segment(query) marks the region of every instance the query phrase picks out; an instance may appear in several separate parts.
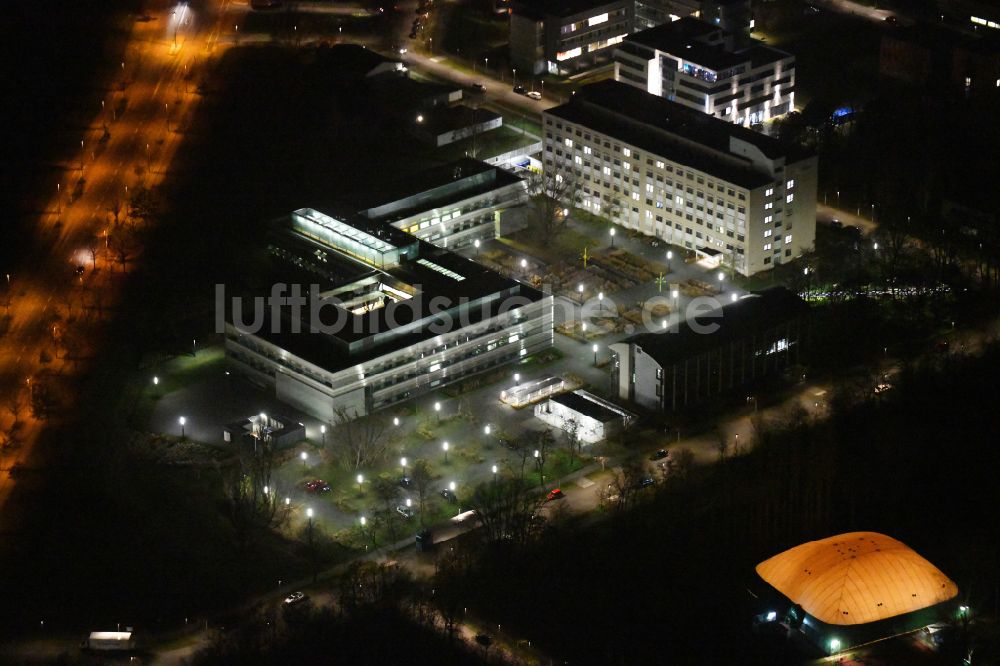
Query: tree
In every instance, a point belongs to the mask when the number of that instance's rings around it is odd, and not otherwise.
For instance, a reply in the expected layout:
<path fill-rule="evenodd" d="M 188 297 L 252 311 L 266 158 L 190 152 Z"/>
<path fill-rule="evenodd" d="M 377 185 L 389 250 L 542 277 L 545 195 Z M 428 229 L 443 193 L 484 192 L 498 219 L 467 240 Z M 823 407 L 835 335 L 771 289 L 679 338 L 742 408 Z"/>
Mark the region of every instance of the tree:
<path fill-rule="evenodd" d="M 389 532 L 391 541 L 396 541 L 396 508 L 399 497 L 400 489 L 398 485 L 391 479 L 383 477 L 379 477 L 374 480 L 372 487 L 375 498 L 379 504 L 379 511 L 384 514 L 384 520 Z"/>
<path fill-rule="evenodd" d="M 582 440 L 579 433 L 579 424 L 577 420 L 573 419 L 566 423 L 564 430 L 565 434 L 564 436 L 570 455 L 571 460 L 575 460 L 582 451 Z"/>
<path fill-rule="evenodd" d="M 528 180 L 528 188 L 532 203 L 530 219 L 544 241 L 551 241 L 563 231 L 568 223 L 567 211 L 575 207 L 579 200 L 576 176 L 568 169 L 564 170 L 548 164 L 543 172 L 534 174 Z"/>
<path fill-rule="evenodd" d="M 421 459 L 414 462 L 410 476 L 414 489 L 417 495 L 421 524 L 423 524 L 426 504 L 427 500 L 433 491 L 432 485 L 434 478 L 426 461 Z"/>
<path fill-rule="evenodd" d="M 531 452 L 534 457 L 539 476 L 540 483 L 545 484 L 544 472 L 544 468 L 548 453 L 555 441 L 555 438 L 551 430 L 547 428 L 537 434 L 535 449 Z"/>
<path fill-rule="evenodd" d="M 239 551 L 244 552 L 252 546 L 260 535 L 281 525 L 287 516 L 287 512 L 271 485 L 271 477 L 274 455 L 271 443 L 267 440 L 252 449 L 238 443 L 237 460 L 223 477 L 224 491 L 228 506 L 228 517 L 235 531 Z"/>
<path fill-rule="evenodd" d="M 631 504 L 645 474 L 642 462 L 636 459 L 625 461 L 620 470 L 616 470 L 608 487 L 604 499 L 612 504 L 619 511 L 625 510 Z"/>
<path fill-rule="evenodd" d="M 327 450 L 334 457 L 339 457 L 348 469 L 355 470 L 386 460 L 392 439 L 391 421 L 384 413 L 377 413 L 362 417 L 356 417 L 356 413 L 343 407 L 335 409 L 335 422 L 331 436 L 327 438 Z"/>
<path fill-rule="evenodd" d="M 158 208 L 155 197 L 150 189 L 145 187 L 140 187 L 133 190 L 129 200 L 129 204 L 127 215 L 130 221 L 134 224 L 137 222 L 146 222 L 155 216 Z"/>
<path fill-rule="evenodd" d="M 503 542 L 521 546 L 528 542 L 536 523 L 534 519 L 538 510 L 544 502 L 544 497 L 534 493 L 524 478 L 505 477 L 481 484 L 477 487 L 469 501 L 470 506 L 474 510 L 482 525 L 480 533 L 488 544 Z"/>

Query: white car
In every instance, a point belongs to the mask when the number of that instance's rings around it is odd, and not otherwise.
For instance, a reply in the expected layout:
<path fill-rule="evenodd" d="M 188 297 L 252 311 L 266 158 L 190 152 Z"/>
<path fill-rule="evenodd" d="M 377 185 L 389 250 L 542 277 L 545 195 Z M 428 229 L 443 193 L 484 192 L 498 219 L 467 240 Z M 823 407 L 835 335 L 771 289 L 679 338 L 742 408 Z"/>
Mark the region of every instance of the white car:
<path fill-rule="evenodd" d="M 297 591 L 292 593 L 284 599 L 284 604 L 290 606 L 295 605 L 306 600 L 307 596 L 301 591 Z"/>
<path fill-rule="evenodd" d="M 528 97 L 535 100 L 541 100 L 542 96 L 540 92 L 536 91 L 530 91 L 524 94 Z"/>

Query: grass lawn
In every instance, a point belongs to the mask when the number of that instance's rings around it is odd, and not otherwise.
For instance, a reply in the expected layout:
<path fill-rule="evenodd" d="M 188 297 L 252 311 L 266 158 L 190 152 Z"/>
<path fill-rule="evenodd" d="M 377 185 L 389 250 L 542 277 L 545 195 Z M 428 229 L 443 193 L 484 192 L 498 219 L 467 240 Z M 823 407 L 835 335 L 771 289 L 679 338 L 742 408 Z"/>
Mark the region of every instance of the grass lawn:
<path fill-rule="evenodd" d="M 542 240 L 536 231 L 529 228 L 499 239 L 499 241 L 507 245 L 516 251 L 536 257 L 549 263 L 583 261 L 580 257 L 583 252 L 584 248 L 594 249 L 600 246 L 600 241 L 590 236 L 579 232 L 574 229 L 565 229 L 554 239 L 547 243 Z"/>

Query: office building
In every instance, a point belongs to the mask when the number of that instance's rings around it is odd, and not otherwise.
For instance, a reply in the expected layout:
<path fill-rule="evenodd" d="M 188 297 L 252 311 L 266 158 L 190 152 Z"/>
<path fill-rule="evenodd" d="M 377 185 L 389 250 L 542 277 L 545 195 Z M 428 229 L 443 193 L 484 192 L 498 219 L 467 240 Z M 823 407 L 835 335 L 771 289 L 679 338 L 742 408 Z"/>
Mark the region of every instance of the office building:
<path fill-rule="evenodd" d="M 756 125 L 794 110 L 795 74 L 795 58 L 790 54 L 747 38 L 745 44 L 738 36 L 716 25 L 693 18 L 682 19 L 638 32 L 627 37 L 614 51 L 615 79 L 690 108 L 745 126 Z"/>
<path fill-rule="evenodd" d="M 817 157 L 762 134 L 713 117 L 616 81 L 605 81 L 584 87 L 568 103 L 543 112 L 545 138 L 544 169 L 553 171 L 556 178 L 573 178 L 579 187 L 581 208 L 629 228 L 690 250 L 702 258 L 713 259 L 743 275 L 752 275 L 796 258 L 813 246 L 815 236 Z"/>
<path fill-rule="evenodd" d="M 534 2 L 516 0 L 512 3 L 510 18 L 510 60 L 521 80 L 540 74 L 570 74 L 611 60 L 611 47 L 621 42 L 633 30 L 634 0 L 542 0 Z"/>
<path fill-rule="evenodd" d="M 635 11 L 635 31 L 643 30 L 688 17 L 695 17 L 714 24 L 731 33 L 748 36 L 753 24 L 750 0 L 636 0 Z"/>
<path fill-rule="evenodd" d="M 684 322 L 677 329 L 639 334 L 609 346 L 612 353 L 612 386 L 618 397 L 653 411 L 678 411 L 773 376 L 800 362 L 801 348 L 805 337 L 808 306 L 795 294 L 783 288 L 772 289 L 744 297 L 701 318 Z"/>
<path fill-rule="evenodd" d="M 476 242 L 494 238 L 519 228 L 524 219 L 513 219 L 510 209 L 522 206 L 528 199 L 525 181 L 503 169 L 475 160 L 466 158 L 403 179 L 389 180 L 379 193 L 377 200 L 365 202 L 359 214 L 371 220 L 390 224 L 394 227 L 412 234 L 422 241 L 452 249 L 468 247 Z"/>
<path fill-rule="evenodd" d="M 276 267 L 274 289 L 287 296 L 301 285 L 302 306 L 255 303 L 252 315 L 234 303 L 228 307 L 225 328 L 227 359 L 234 368 L 273 391 L 279 400 L 326 421 L 371 413 L 548 348 L 553 344 L 552 297 L 382 222 L 360 217 L 335 218 L 309 208 L 298 210 L 276 226 L 269 245 Z"/>

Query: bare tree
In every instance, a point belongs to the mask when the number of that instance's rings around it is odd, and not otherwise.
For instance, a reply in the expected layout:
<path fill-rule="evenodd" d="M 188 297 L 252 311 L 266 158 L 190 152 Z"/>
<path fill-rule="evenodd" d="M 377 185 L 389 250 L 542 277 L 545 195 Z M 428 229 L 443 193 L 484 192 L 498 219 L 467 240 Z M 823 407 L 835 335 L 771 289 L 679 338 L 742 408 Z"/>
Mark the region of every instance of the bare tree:
<path fill-rule="evenodd" d="M 573 419 L 566 423 L 564 429 L 565 434 L 564 437 L 570 454 L 571 460 L 575 460 L 582 451 L 582 440 L 579 431 L 579 424 L 577 420 Z"/>
<path fill-rule="evenodd" d="M 271 475 L 273 464 L 273 450 L 270 442 L 266 441 L 253 449 L 240 445 L 237 461 L 223 477 L 224 491 L 228 505 L 228 517 L 235 531 L 238 548 L 243 553 L 252 546 L 260 535 L 281 525 L 287 516 L 287 511 L 271 485 Z"/>
<path fill-rule="evenodd" d="M 417 495 L 421 524 L 423 524 L 427 500 L 433 491 L 433 486 L 434 478 L 430 470 L 428 463 L 424 460 L 416 460 L 413 465 L 410 476 L 414 489 Z"/>
<path fill-rule="evenodd" d="M 533 526 L 537 523 L 533 519 L 544 501 L 543 497 L 532 492 L 527 482 L 522 478 L 506 477 L 479 485 L 475 490 L 469 502 L 482 524 L 481 534 L 488 543 L 506 542 L 515 545 L 526 544 L 534 530 Z"/>
<path fill-rule="evenodd" d="M 372 488 L 375 498 L 379 504 L 378 511 L 384 514 L 383 519 L 388 529 L 391 541 L 395 541 L 396 537 L 396 508 L 400 492 L 399 486 L 391 479 L 380 477 L 375 479 Z"/>
<path fill-rule="evenodd" d="M 579 197 L 576 177 L 570 169 L 563 170 L 558 167 L 547 166 L 542 173 L 533 174 L 528 180 L 528 188 L 532 203 L 531 220 L 544 241 L 550 241 L 565 229 L 568 222 L 568 211 L 577 205 Z"/>
<path fill-rule="evenodd" d="M 618 510 L 625 510 L 631 505 L 645 475 L 642 461 L 634 459 L 625 462 L 620 470 L 616 470 L 606 491 L 605 500 Z"/>
<path fill-rule="evenodd" d="M 335 410 L 335 421 L 332 436 L 327 438 L 327 448 L 332 457 L 339 457 L 347 468 L 354 470 L 380 462 L 387 458 L 392 440 L 392 431 L 389 418 L 381 412 L 362 417 L 356 417 L 356 413 L 342 407 Z"/>

